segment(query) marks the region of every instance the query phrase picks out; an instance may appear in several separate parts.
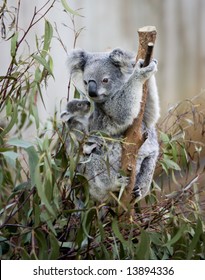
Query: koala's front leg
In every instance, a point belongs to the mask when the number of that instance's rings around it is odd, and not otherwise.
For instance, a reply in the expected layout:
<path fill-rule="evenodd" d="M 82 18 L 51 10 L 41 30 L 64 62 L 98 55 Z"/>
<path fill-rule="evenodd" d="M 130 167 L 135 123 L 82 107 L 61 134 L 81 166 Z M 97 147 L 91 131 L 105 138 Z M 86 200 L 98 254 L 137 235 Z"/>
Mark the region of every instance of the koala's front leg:
<path fill-rule="evenodd" d="M 107 110 L 107 115 L 113 119 L 113 123 L 115 123 L 117 128 L 115 133 L 122 133 L 132 124 L 134 119 L 138 117 L 140 109 L 142 97 L 142 89 L 143 83 L 153 75 L 157 70 L 157 64 L 156 60 L 152 60 L 150 64 L 146 67 L 140 68 L 141 63 L 142 65 L 142 60 L 139 60 L 136 68 L 129 79 L 124 85 L 121 90 L 110 99 L 106 102 L 104 110 Z"/>

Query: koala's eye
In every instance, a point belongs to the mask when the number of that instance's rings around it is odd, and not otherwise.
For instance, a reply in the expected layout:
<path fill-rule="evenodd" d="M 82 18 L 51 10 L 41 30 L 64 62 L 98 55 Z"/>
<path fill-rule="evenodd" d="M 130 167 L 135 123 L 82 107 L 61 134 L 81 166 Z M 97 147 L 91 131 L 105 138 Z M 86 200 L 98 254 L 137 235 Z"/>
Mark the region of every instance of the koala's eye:
<path fill-rule="evenodd" d="M 85 80 L 84 79 L 84 84 L 87 85 L 87 81 Z"/>
<path fill-rule="evenodd" d="M 82 103 L 78 103 L 77 106 L 77 107 L 81 108 L 79 107 L 82 107 Z"/>
<path fill-rule="evenodd" d="M 108 83 L 109 79 L 108 81 L 108 78 L 105 78 L 101 81 L 104 83 Z"/>

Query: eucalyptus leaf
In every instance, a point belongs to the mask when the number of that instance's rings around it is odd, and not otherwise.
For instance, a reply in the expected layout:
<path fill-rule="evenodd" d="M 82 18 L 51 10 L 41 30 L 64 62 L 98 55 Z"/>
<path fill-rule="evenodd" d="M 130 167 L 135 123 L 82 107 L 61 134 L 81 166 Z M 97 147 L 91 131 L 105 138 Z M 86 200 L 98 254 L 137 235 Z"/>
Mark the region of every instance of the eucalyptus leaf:
<path fill-rule="evenodd" d="M 18 108 L 17 106 L 13 106 L 13 111 L 11 115 L 11 119 L 8 125 L 2 130 L 0 130 L 0 136 L 3 137 L 12 129 L 17 122 L 18 120 Z"/>
<path fill-rule="evenodd" d="M 191 256 L 192 256 L 194 251 L 197 246 L 197 244 L 199 241 L 200 237 L 203 232 L 202 223 L 200 219 L 198 219 L 197 224 L 195 228 L 195 233 L 191 242 L 190 247 L 189 245 L 189 250 L 187 256 L 188 261 L 190 258 L 191 260 Z"/>
<path fill-rule="evenodd" d="M 51 41 L 53 36 L 53 28 L 49 21 L 47 20 L 45 20 L 44 35 L 44 39 L 43 52 L 44 50 L 43 56 L 45 57 L 49 50 Z"/>
<path fill-rule="evenodd" d="M 5 152 L 1 152 L 2 155 L 5 155 L 3 156 L 12 160 L 12 161 L 16 161 L 16 160 L 18 157 L 18 153 L 11 151 L 7 151 Z"/>
<path fill-rule="evenodd" d="M 44 57 L 36 55 L 33 55 L 33 58 L 45 68 L 48 72 L 48 73 L 54 77 L 53 74 L 52 69 L 51 69 L 49 64 Z"/>
<path fill-rule="evenodd" d="M 32 147 L 33 145 L 31 142 L 23 140 L 23 139 L 16 138 L 12 138 L 8 140 L 7 143 L 9 145 L 10 145 L 23 148 L 26 149 Z"/>
<path fill-rule="evenodd" d="M 141 230 L 140 239 L 139 244 L 138 242 L 137 253 L 137 258 L 141 260 L 147 260 L 149 259 L 150 251 L 150 241 L 149 232 L 148 234 L 145 230 Z"/>
<path fill-rule="evenodd" d="M 49 234 L 50 244 L 50 252 L 48 258 L 50 260 L 54 260 L 58 259 L 60 251 L 59 252 L 60 247 L 57 239 L 52 233 Z"/>
<path fill-rule="evenodd" d="M 26 151 L 29 157 L 29 168 L 31 180 L 32 185 L 35 185 L 36 181 L 35 178 L 35 174 L 36 168 L 38 164 L 39 160 L 38 155 L 34 147 L 33 146 L 26 148 Z"/>
<path fill-rule="evenodd" d="M 12 37 L 11 40 L 11 50 L 10 51 L 12 59 L 13 58 L 15 58 L 16 54 L 17 47 L 18 33 L 19 32 L 15 32 Z"/>
<path fill-rule="evenodd" d="M 179 229 L 177 233 L 172 237 L 174 238 L 171 238 L 168 242 L 163 245 L 164 247 L 168 247 L 174 244 L 181 238 L 184 233 L 186 228 L 186 224 L 183 224 Z"/>
<path fill-rule="evenodd" d="M 66 0 L 61 0 L 61 2 L 65 10 L 70 13 L 74 15 L 80 16 L 81 15 L 69 7 Z"/>

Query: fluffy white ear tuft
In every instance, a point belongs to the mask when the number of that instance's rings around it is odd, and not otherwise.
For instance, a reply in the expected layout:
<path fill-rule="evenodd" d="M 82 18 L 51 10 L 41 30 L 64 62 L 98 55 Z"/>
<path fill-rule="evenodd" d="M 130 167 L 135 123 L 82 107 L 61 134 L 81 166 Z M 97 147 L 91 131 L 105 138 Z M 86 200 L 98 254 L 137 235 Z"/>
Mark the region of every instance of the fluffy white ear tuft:
<path fill-rule="evenodd" d="M 125 51 L 119 48 L 116 48 L 111 52 L 109 56 L 113 64 L 121 69 L 122 72 L 131 74 L 136 63 L 135 59 L 135 55 L 133 53 Z"/>
<path fill-rule="evenodd" d="M 72 51 L 68 54 L 68 57 L 67 62 L 69 73 L 72 74 L 73 74 L 80 71 L 80 72 L 83 71 L 85 64 L 87 60 L 88 55 L 87 52 L 81 49 L 77 49 Z"/>

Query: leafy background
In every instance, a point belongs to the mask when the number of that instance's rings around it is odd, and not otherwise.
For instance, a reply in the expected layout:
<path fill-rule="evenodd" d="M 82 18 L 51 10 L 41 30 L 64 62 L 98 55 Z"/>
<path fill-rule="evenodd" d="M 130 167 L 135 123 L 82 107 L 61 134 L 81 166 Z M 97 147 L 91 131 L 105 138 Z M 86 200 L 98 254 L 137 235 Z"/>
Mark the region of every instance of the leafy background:
<path fill-rule="evenodd" d="M 76 172 L 76 166 L 78 162 L 78 153 L 71 152 L 68 156 L 65 147 L 65 140 L 67 136 L 64 128 L 57 118 L 57 111 L 50 119 L 40 120 L 37 103 L 39 97 L 44 104 L 44 89 L 46 89 L 48 79 L 55 79 L 53 72 L 53 59 L 50 54 L 51 40 L 59 40 L 64 48 L 63 42 L 58 33 L 58 29 L 45 19 L 57 1 L 47 1 L 45 5 L 39 9 L 34 9 L 33 15 L 26 30 L 20 30 L 18 23 L 20 8 L 20 0 L 15 8 L 9 7 L 6 0 L 0 6 L 1 33 L 2 39 L 10 42 L 10 63 L 4 75 L 0 76 L 0 189 L 0 251 L 1 259 L 205 259 L 205 251 L 204 212 L 205 208 L 204 193 L 205 182 L 204 169 L 204 126 L 205 114 L 201 99 L 205 95 L 197 96 L 191 100 L 186 100 L 173 106 L 166 115 L 161 118 L 158 127 L 160 146 L 160 155 L 150 195 L 136 205 L 136 214 L 133 220 L 129 221 L 122 219 L 118 212 L 118 208 L 103 204 L 95 204 L 89 196 L 89 184 L 84 177 Z M 66 1 L 62 0 L 62 12 L 67 13 L 73 23 L 78 14 L 69 7 Z M 33 28 L 38 22 L 44 25 L 44 35 L 39 37 L 32 32 Z M 27 44 L 27 36 L 32 33 L 35 38 L 36 45 L 34 52 Z M 29 129 L 35 132 L 32 140 L 26 139 L 26 133 Z M 74 45 L 81 31 L 75 31 Z M 23 48 L 27 48 L 28 56 L 23 53 Z"/>

